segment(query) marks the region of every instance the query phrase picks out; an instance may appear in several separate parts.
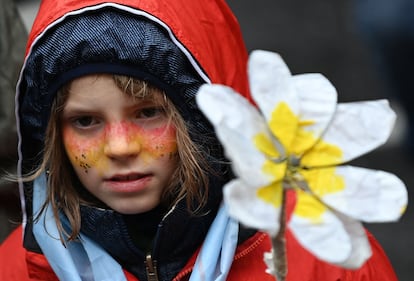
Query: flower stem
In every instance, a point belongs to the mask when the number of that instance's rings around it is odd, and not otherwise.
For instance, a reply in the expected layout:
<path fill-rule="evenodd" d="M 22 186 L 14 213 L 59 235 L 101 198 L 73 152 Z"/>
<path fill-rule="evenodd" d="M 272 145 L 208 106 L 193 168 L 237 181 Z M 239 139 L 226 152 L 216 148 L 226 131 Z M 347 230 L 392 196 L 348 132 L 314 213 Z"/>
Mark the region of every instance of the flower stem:
<path fill-rule="evenodd" d="M 287 269 L 286 243 L 285 235 L 286 229 L 286 191 L 287 190 L 283 189 L 282 200 L 280 220 L 280 228 L 278 234 L 274 237 L 272 237 L 272 243 L 274 254 L 274 266 L 276 274 L 277 281 L 286 281 Z"/>

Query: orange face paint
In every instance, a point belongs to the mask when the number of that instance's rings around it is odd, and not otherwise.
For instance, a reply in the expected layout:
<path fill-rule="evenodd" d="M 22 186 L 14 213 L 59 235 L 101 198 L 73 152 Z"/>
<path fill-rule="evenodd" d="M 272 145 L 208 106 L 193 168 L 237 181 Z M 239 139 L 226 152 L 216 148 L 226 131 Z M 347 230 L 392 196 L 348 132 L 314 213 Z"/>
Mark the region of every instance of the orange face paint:
<path fill-rule="evenodd" d="M 73 129 L 66 127 L 63 133 L 66 140 L 66 147 L 69 158 L 86 172 L 92 167 L 102 170 L 107 168 L 108 155 L 117 154 L 115 157 L 121 157 L 125 154 L 129 155 L 134 154 L 139 155 L 143 162 L 147 163 L 153 159 L 166 156 L 171 157 L 177 153 L 176 132 L 175 126 L 171 125 L 150 129 L 145 129 L 131 122 L 125 122 L 115 123 L 117 124 L 108 124 L 101 133 L 87 136 L 78 135 Z"/>

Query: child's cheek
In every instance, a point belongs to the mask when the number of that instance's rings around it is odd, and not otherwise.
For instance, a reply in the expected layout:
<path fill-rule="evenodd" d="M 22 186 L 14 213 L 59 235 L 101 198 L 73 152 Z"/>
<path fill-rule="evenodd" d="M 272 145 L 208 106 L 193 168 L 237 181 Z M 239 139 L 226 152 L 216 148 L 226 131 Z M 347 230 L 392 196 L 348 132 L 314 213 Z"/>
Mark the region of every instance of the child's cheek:
<path fill-rule="evenodd" d="M 172 124 L 168 126 L 163 126 L 152 130 L 148 130 L 142 139 L 142 147 L 146 147 L 148 153 L 154 158 L 158 158 L 167 156 L 172 157 L 177 154 L 176 129 Z"/>
<path fill-rule="evenodd" d="M 117 126 L 108 126 L 103 133 L 93 136 L 87 136 L 83 137 L 76 133 L 70 128 L 64 128 L 63 133 L 64 144 L 68 156 L 75 169 L 80 169 L 87 173 L 92 168 L 101 174 L 109 168 L 109 161 L 104 152 L 105 146 L 108 138 L 116 138 L 125 139 L 129 146 L 139 147 L 139 151 L 135 151 L 144 163 L 150 164 L 152 160 L 165 157 L 172 158 L 177 154 L 176 129 L 174 125 L 167 125 L 152 129 L 144 129 L 131 123 L 122 123 Z"/>
<path fill-rule="evenodd" d="M 103 136 L 94 137 L 94 138 L 80 136 L 73 132 L 73 130 L 67 128 L 63 130 L 63 136 L 65 149 L 70 161 L 76 170 L 81 169 L 87 174 L 92 167 L 99 170 L 104 170 L 107 165 L 103 160 L 102 156 L 104 144 L 104 140 Z"/>

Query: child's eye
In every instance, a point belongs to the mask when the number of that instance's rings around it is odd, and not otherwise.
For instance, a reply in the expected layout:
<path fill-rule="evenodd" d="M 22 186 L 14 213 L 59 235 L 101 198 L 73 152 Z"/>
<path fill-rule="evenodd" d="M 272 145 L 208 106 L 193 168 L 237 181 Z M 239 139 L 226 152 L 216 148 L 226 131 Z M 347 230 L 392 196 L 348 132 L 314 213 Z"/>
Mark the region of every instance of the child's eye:
<path fill-rule="evenodd" d="M 99 123 L 99 120 L 92 116 L 82 116 L 73 119 L 72 122 L 76 127 L 80 128 L 84 128 L 93 126 Z"/>
<path fill-rule="evenodd" d="M 146 119 L 153 118 L 165 115 L 165 112 L 163 108 L 161 107 L 147 107 L 149 108 L 144 108 L 139 110 L 136 114 L 136 118 L 141 119 Z"/>

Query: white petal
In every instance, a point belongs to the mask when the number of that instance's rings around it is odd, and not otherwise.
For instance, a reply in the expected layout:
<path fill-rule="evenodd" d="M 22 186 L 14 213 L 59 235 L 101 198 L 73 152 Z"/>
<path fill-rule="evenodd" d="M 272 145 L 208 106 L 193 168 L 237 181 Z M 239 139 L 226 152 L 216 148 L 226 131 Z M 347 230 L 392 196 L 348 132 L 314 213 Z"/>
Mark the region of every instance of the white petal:
<path fill-rule="evenodd" d="M 351 239 L 351 248 L 352 246 L 351 255 L 344 261 L 335 265 L 351 269 L 356 269 L 360 267 L 370 258 L 372 254 L 371 247 L 364 228 L 360 222 L 353 220 L 341 214 L 334 212 L 337 216 L 342 222 L 344 226 L 346 231 Z"/>
<path fill-rule="evenodd" d="M 236 175 L 242 178 L 248 183 L 253 186 L 263 186 L 269 184 L 273 179 L 271 175 L 263 173 L 262 168 L 266 160 L 264 155 L 260 152 L 254 144 L 253 139 L 259 133 L 267 135 L 271 138 L 266 126 L 263 118 L 253 106 L 245 99 L 235 92 L 230 88 L 219 85 L 206 85 L 202 86 L 197 94 L 196 99 L 198 106 L 214 126 L 218 137 L 224 147 L 226 155 L 233 162 L 232 166 Z"/>
<path fill-rule="evenodd" d="M 319 166 L 340 164 L 354 159 L 372 150 L 385 143 L 392 131 L 396 117 L 387 100 L 379 100 L 375 101 L 357 102 L 339 104 L 334 117 L 330 125 L 322 137 L 323 141 L 319 143 L 312 149 L 311 153 L 321 153 L 321 151 L 326 151 L 326 143 L 338 147 L 342 150 L 342 157 L 338 158 L 334 163 L 331 158 L 325 158 L 331 162 L 323 162 L 324 158 L 320 159 L 316 157 L 310 157 L 304 156 L 303 163 L 309 166 Z"/>
<path fill-rule="evenodd" d="M 367 222 L 386 222 L 395 221 L 399 219 L 405 210 L 408 202 L 408 197 L 406 188 L 403 182 L 393 174 L 382 171 L 348 166 L 336 167 L 336 173 L 345 180 L 345 185 L 344 189 L 334 193 L 323 195 L 320 197 L 323 202 L 335 209 L 355 219 Z M 318 195 L 318 191 L 324 187 L 312 191 Z"/>
<path fill-rule="evenodd" d="M 331 212 L 327 210 L 322 216 L 318 222 L 293 214 L 289 223 L 289 226 L 299 243 L 317 257 L 330 263 L 339 264 L 345 262 L 350 257 L 352 250 L 352 242 L 342 222 Z"/>
<path fill-rule="evenodd" d="M 313 146 L 327 127 L 334 115 L 337 103 L 337 92 L 333 85 L 321 74 L 303 74 L 293 76 L 293 81 L 298 93 L 300 101 L 300 114 L 299 112 L 300 125 L 299 130 L 303 130 L 306 132 L 310 133 L 314 140 L 313 142 L 309 142 L 309 134 L 297 134 L 294 145 L 292 143 L 292 152 L 296 155 L 301 155 L 312 146 Z"/>
<path fill-rule="evenodd" d="M 312 253 L 321 260 L 344 267 L 353 268 L 359 268 L 371 255 L 370 245 L 363 227 L 361 223 L 329 209 L 330 208 L 320 208 L 317 206 L 319 201 L 315 199 L 311 200 L 312 195 L 299 190 L 297 195 L 305 198 L 302 200 L 298 200 L 291 218 L 289 225 L 293 233 L 301 245 Z M 301 206 L 298 204 L 309 204 L 309 206 Z M 302 213 L 306 209 L 310 213 Z M 312 207 L 317 209 L 312 212 Z"/>
<path fill-rule="evenodd" d="M 276 208 L 272 205 L 265 202 L 257 197 L 256 189 L 246 185 L 241 179 L 236 179 L 231 181 L 224 186 L 224 200 L 228 207 L 229 211 L 229 215 L 239 221 L 243 224 L 249 227 L 262 230 L 267 232 L 271 235 L 276 235 L 279 230 L 279 226 L 280 208 Z"/>
<path fill-rule="evenodd" d="M 299 102 L 295 86 L 294 86 L 291 74 L 287 66 L 281 57 L 276 53 L 260 50 L 255 50 L 250 55 L 248 64 L 249 80 L 252 96 L 267 120 L 271 120 L 271 115 L 279 103 L 285 102 L 293 112 L 293 113 L 298 114 L 299 106 Z"/>

